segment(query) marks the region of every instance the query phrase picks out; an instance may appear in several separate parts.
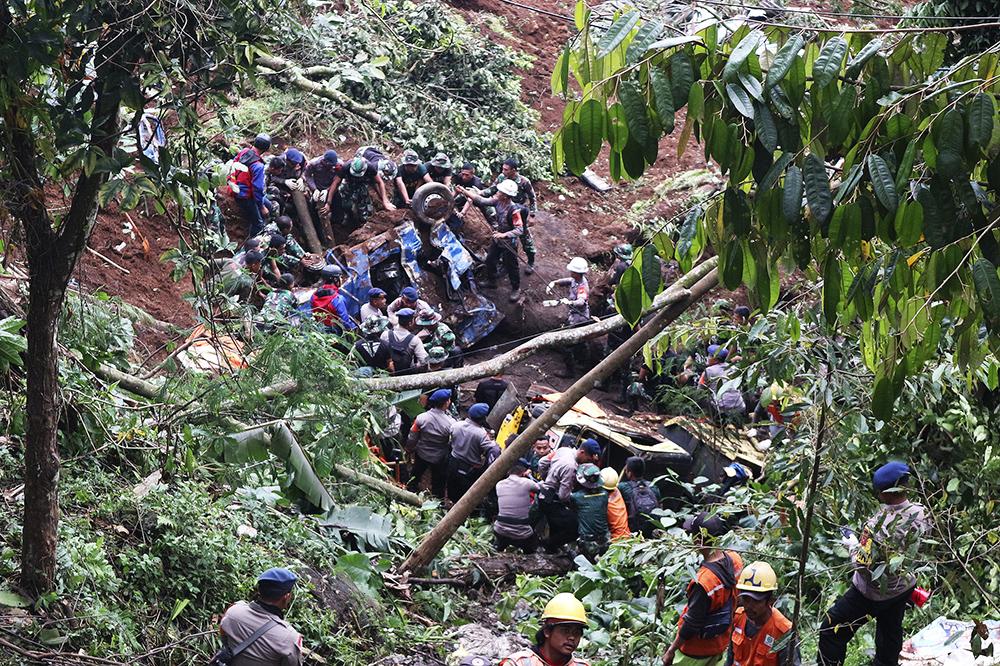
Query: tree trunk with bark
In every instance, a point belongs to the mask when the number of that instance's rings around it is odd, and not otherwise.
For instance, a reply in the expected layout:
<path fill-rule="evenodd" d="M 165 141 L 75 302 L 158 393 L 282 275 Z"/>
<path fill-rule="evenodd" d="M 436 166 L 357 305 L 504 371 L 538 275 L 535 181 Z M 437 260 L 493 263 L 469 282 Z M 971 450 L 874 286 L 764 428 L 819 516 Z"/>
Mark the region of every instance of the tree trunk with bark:
<path fill-rule="evenodd" d="M 21 584 L 27 592 L 39 593 L 53 589 L 55 580 L 57 532 L 59 515 L 58 486 L 60 461 L 57 435 L 60 407 L 56 338 L 59 318 L 69 279 L 88 241 L 96 219 L 98 191 L 109 175 L 101 171 L 81 172 L 78 177 L 69 210 L 58 226 L 50 217 L 46 205 L 44 186 L 36 165 L 40 153 L 30 123 L 21 122 L 27 115 L 26 106 L 35 102 L 26 98 L 7 105 L 4 121 L 7 132 L 3 139 L 14 178 L 14 192 L 9 203 L 10 212 L 24 226 L 29 274 L 29 304 L 27 313 L 25 477 L 21 564 Z M 118 139 L 121 87 L 108 79 L 106 53 L 115 53 L 121 45 L 112 39 L 98 51 L 104 64 L 97 71 L 94 82 L 96 101 L 90 126 L 92 146 L 107 155 L 111 155 Z"/>

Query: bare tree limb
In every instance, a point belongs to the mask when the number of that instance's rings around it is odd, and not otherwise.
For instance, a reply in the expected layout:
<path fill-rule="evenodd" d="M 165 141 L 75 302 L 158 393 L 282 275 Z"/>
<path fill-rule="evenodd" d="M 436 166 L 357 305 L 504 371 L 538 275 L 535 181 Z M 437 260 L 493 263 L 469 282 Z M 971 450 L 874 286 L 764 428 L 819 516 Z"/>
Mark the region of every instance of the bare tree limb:
<path fill-rule="evenodd" d="M 302 70 L 296 63 L 276 56 L 258 55 L 255 61 L 257 68 L 266 74 L 286 75 L 291 83 L 302 90 L 337 103 L 346 110 L 355 115 L 375 124 L 380 124 L 382 116 L 339 91 L 310 80 L 303 75 Z"/>

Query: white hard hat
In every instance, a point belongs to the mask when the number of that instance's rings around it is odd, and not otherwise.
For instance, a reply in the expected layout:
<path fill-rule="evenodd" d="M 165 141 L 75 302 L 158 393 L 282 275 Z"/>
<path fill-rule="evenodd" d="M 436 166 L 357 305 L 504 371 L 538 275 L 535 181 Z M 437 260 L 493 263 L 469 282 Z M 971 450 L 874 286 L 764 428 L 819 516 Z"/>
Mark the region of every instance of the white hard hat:
<path fill-rule="evenodd" d="M 513 180 L 505 179 L 498 184 L 497 187 L 498 191 L 510 197 L 516 196 L 518 192 L 518 186 Z"/>
<path fill-rule="evenodd" d="M 569 272 L 578 273 L 587 273 L 589 269 L 588 261 L 582 257 L 574 257 L 569 263 L 566 268 Z"/>

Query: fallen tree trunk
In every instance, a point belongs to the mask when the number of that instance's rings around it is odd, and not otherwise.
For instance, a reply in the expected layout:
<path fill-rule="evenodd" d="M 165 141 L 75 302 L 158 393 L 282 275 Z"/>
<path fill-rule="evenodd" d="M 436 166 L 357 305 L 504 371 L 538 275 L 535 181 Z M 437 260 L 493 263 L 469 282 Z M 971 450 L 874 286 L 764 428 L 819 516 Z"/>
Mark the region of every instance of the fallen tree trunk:
<path fill-rule="evenodd" d="M 521 456 L 525 455 L 534 442 L 550 428 L 600 381 L 608 377 L 639 350 L 642 346 L 675 320 L 691 305 L 718 284 L 717 268 L 713 268 L 693 286 L 685 298 L 662 309 L 618 348 L 572 385 L 516 438 L 496 461 L 490 465 L 466 493 L 451 509 L 398 569 L 400 573 L 420 571 L 426 567 L 499 481 L 506 477 L 509 469 Z"/>
<path fill-rule="evenodd" d="M 255 60 L 255 65 L 266 74 L 283 75 L 287 77 L 289 82 L 302 90 L 337 103 L 345 110 L 370 122 L 378 124 L 382 121 L 381 115 L 351 98 L 339 91 L 310 80 L 303 75 L 302 70 L 296 63 L 276 56 L 264 55 L 258 55 Z"/>
<path fill-rule="evenodd" d="M 330 496 L 328 491 L 319 479 L 290 428 L 282 421 L 275 425 L 276 430 L 257 428 L 228 417 L 221 417 L 219 421 L 235 432 L 234 437 L 239 443 L 255 436 L 261 437 L 258 442 L 286 461 L 292 460 L 297 475 L 315 477 L 315 484 L 310 484 L 303 477 L 300 487 L 315 505 L 325 509 L 324 504 Z M 346 481 L 362 484 L 390 496 L 398 501 L 420 508 L 424 502 L 420 496 L 385 481 L 336 463 L 330 472 Z M 162 387 L 100 363 L 94 370 L 94 374 L 107 381 L 114 382 L 127 391 L 146 398 L 176 404 L 173 399 L 165 395 Z M 285 380 L 258 390 L 258 394 L 267 397 L 284 394 L 299 385 L 292 380 Z M 316 483 L 319 487 L 313 488 Z"/>
<path fill-rule="evenodd" d="M 627 324 L 621 315 L 616 315 L 595 323 L 570 329 L 558 330 L 541 334 L 507 352 L 484 362 L 455 369 L 392 377 L 379 377 L 356 380 L 360 385 L 369 390 L 386 390 L 399 391 L 411 389 L 453 385 L 495 375 L 510 366 L 544 349 L 564 347 L 604 335 Z M 697 266 L 656 297 L 646 313 L 652 313 L 686 300 L 688 296 L 687 288 L 693 285 L 715 268 L 718 261 L 716 256 Z"/>
<path fill-rule="evenodd" d="M 324 248 L 317 235 L 311 214 L 304 193 L 298 190 L 292 190 L 291 195 L 299 220 L 298 228 L 302 230 L 309 251 L 322 256 L 324 252 Z"/>

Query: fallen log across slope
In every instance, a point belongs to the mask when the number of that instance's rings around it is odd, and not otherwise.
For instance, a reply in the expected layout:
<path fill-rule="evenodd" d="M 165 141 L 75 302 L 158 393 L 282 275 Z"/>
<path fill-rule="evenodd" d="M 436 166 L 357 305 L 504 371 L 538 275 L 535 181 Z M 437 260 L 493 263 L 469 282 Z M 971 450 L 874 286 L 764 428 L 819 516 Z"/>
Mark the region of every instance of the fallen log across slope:
<path fill-rule="evenodd" d="M 258 55 L 254 62 L 258 70 L 267 75 L 283 76 L 293 85 L 304 91 L 337 103 L 345 110 L 370 122 L 378 124 L 382 121 L 381 115 L 339 91 L 311 80 L 303 75 L 303 70 L 298 64 L 286 59 L 270 55 Z"/>

